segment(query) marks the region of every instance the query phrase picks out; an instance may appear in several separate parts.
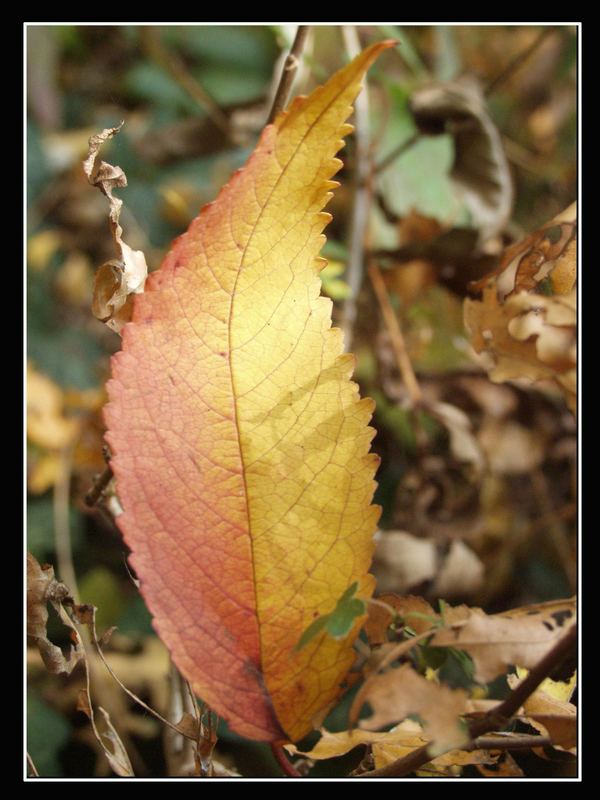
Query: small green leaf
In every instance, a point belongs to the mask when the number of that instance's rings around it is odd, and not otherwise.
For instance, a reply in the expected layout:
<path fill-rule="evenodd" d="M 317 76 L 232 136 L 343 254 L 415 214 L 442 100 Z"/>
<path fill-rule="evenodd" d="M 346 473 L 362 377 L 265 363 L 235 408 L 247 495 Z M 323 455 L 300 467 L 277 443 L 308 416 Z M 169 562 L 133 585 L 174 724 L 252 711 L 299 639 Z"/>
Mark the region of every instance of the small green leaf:
<path fill-rule="evenodd" d="M 329 619 L 330 615 L 322 615 L 315 620 L 303 633 L 295 648 L 296 652 L 300 650 L 308 644 L 326 625 Z"/>
<path fill-rule="evenodd" d="M 365 613 L 366 607 L 364 600 L 353 597 L 358 588 L 358 582 L 354 582 L 343 594 L 338 601 L 334 610 L 328 614 L 322 615 L 312 622 L 310 626 L 305 630 L 294 650 L 298 651 L 308 644 L 314 637 L 324 629 L 335 639 L 341 639 L 348 635 L 357 617 L 361 616 Z"/>
<path fill-rule="evenodd" d="M 365 613 L 365 603 L 361 600 L 355 598 L 347 601 L 343 605 L 339 603 L 334 612 L 329 617 L 326 627 L 329 634 L 336 639 L 341 639 L 348 635 L 354 623 L 355 619 Z"/>

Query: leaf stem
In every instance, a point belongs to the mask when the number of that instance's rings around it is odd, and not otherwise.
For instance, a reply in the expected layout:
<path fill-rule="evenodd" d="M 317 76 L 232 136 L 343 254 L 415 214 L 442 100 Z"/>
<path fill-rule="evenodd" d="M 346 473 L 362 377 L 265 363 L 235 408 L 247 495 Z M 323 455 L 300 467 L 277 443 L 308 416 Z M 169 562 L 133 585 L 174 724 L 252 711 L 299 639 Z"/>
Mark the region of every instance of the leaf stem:
<path fill-rule="evenodd" d="M 479 738 L 492 731 L 504 728 L 526 700 L 565 658 L 577 644 L 577 625 L 572 625 L 568 631 L 559 641 L 538 663 L 530 672 L 527 677 L 512 690 L 506 699 L 479 719 L 469 725 L 470 744 L 463 749 L 473 749 Z M 413 772 L 432 760 L 428 744 L 414 750 L 404 757 L 382 768 L 365 772 L 357 776 L 362 778 L 403 777 Z M 538 741 L 541 747 L 546 742 L 541 736 Z"/>
<path fill-rule="evenodd" d="M 293 777 L 298 778 L 303 776 L 296 770 L 287 757 L 280 742 L 271 742 L 270 746 L 274 757 L 284 773 L 288 777 Z"/>

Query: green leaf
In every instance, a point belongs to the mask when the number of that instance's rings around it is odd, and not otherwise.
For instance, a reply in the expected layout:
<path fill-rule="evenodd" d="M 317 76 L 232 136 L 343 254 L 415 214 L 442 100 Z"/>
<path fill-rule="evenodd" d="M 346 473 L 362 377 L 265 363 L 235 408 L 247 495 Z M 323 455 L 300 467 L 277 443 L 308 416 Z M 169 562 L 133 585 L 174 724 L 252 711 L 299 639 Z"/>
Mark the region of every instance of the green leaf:
<path fill-rule="evenodd" d="M 354 597 L 358 587 L 358 582 L 354 582 L 343 594 L 338 601 L 335 608 L 331 613 L 319 616 L 303 633 L 295 649 L 300 650 L 324 629 L 335 639 L 341 639 L 348 635 L 353 626 L 355 619 L 365 613 L 366 607 L 364 601 Z"/>
<path fill-rule="evenodd" d="M 311 641 L 327 625 L 330 615 L 323 615 L 319 617 L 305 630 L 297 644 L 295 650 L 299 651 Z"/>

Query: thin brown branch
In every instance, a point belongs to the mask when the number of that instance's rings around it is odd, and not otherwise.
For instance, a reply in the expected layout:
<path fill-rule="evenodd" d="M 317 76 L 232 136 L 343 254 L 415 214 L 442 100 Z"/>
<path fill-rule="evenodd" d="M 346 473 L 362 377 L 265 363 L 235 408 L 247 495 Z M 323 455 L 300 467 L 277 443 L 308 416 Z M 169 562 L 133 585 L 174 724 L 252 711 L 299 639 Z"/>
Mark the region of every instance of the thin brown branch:
<path fill-rule="evenodd" d="M 274 757 L 284 773 L 288 777 L 298 778 L 302 776 L 295 768 L 288 759 L 280 743 L 276 742 L 272 742 L 270 746 Z"/>
<path fill-rule="evenodd" d="M 512 76 L 522 65 L 542 44 L 546 39 L 557 30 L 556 26 L 550 26 L 544 28 L 530 45 L 513 59 L 485 88 L 484 93 L 486 97 L 496 91 L 498 87 Z"/>
<path fill-rule="evenodd" d="M 178 84 L 207 114 L 214 123 L 227 137 L 232 138 L 228 118 L 216 102 L 203 86 L 191 75 L 183 62 L 178 55 L 168 50 L 163 43 L 160 36 L 160 27 L 152 26 L 141 26 L 141 39 L 148 56 L 166 71 Z"/>
<path fill-rule="evenodd" d="M 552 740 L 548 736 L 519 734 L 501 735 L 495 735 L 481 736 L 477 738 L 465 749 L 470 751 L 477 750 L 498 750 L 505 751 L 531 749 L 541 747 L 552 746 Z"/>
<path fill-rule="evenodd" d="M 187 736 L 187 734 L 143 701 L 122 682 L 113 670 L 106 659 L 98 640 L 94 619 L 93 623 L 88 623 L 91 630 L 92 639 L 98 655 L 103 664 L 116 682 L 127 695 L 136 703 L 169 728 L 183 736 Z"/>
<path fill-rule="evenodd" d="M 374 174 L 379 174 L 386 169 L 400 156 L 408 150 L 419 140 L 421 136 L 420 132 L 417 131 L 410 137 L 399 145 L 380 161 L 374 168 Z"/>
<path fill-rule="evenodd" d="M 27 751 L 27 761 L 29 766 L 30 772 L 30 777 L 39 777 L 39 774 L 35 765 L 29 753 Z"/>
<path fill-rule="evenodd" d="M 391 304 L 381 272 L 376 264 L 371 263 L 368 269 L 370 278 L 383 314 L 384 320 L 389 333 L 400 373 L 410 398 L 413 408 L 421 403 L 423 398 L 421 389 L 419 385 L 411 362 L 409 357 L 404 338 L 397 316 Z"/>
<path fill-rule="evenodd" d="M 299 25 L 292 47 L 285 61 L 279 83 L 267 121 L 268 124 L 272 123 L 277 115 L 285 108 L 288 98 L 300 61 L 300 57 L 304 48 L 310 27 L 306 25 Z"/>
<path fill-rule="evenodd" d="M 350 222 L 349 255 L 346 273 L 346 279 L 349 289 L 349 295 L 343 304 L 342 325 L 344 336 L 344 347 L 347 353 L 352 349 L 352 341 L 357 312 L 357 298 L 364 279 L 364 254 L 368 228 L 369 214 L 372 198 L 372 189 L 369 178 L 371 170 L 369 132 L 370 121 L 368 91 L 365 85 L 355 101 L 354 130 L 355 153 L 354 188 L 353 208 Z M 352 59 L 360 54 L 361 47 L 357 31 L 354 26 L 343 26 L 342 31 L 348 56 Z"/>
<path fill-rule="evenodd" d="M 547 653 L 530 672 L 526 678 L 513 689 L 504 701 L 480 718 L 469 725 L 469 734 L 470 744 L 466 749 L 470 748 L 481 737 L 488 733 L 504 729 L 526 700 L 551 673 L 556 669 L 577 645 L 577 627 L 573 624 L 565 635 L 561 638 L 554 648 Z M 424 745 L 385 767 L 360 774 L 356 777 L 376 778 L 383 777 L 403 777 L 413 772 L 432 760 L 429 750 L 429 745 Z M 542 744 L 542 736 L 538 741 Z"/>
<path fill-rule="evenodd" d="M 113 477 L 113 472 L 111 467 L 108 464 L 103 471 L 103 472 L 97 475 L 92 486 L 86 494 L 84 499 L 87 506 L 92 507 L 97 503 Z"/>

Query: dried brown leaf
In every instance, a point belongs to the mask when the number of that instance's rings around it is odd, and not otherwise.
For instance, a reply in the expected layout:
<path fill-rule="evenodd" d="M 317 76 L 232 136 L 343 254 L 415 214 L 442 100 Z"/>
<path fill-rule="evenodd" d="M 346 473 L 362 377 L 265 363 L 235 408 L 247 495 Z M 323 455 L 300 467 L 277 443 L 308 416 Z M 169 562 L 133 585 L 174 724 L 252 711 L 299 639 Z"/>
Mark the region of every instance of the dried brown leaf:
<path fill-rule="evenodd" d="M 555 644 L 563 636 L 566 629 L 575 623 L 576 615 L 575 598 L 513 609 L 512 611 L 488 616 L 481 609 L 473 608 L 466 618 L 434 633 L 430 645 L 455 648 L 466 651 L 474 660 L 476 680 L 486 683 L 506 672 L 509 667 L 516 664 L 529 668 L 533 667 Z"/>
<path fill-rule="evenodd" d="M 367 691 L 362 698 L 363 703 L 368 702 L 373 711 L 371 716 L 360 721 L 360 728 L 375 729 L 403 720 L 411 714 L 418 714 L 423 721 L 425 734 L 433 743 L 432 754 L 461 746 L 467 743 L 469 738 L 466 728 L 460 721 L 460 716 L 464 713 L 468 697 L 463 689 L 453 689 L 422 677 L 407 663 L 400 667 L 373 677 Z"/>
<path fill-rule="evenodd" d="M 430 742 L 419 723 L 408 719 L 388 732 L 381 733 L 357 729 L 335 733 L 330 732 L 323 728 L 320 729 L 321 737 L 315 746 L 308 752 L 302 752 L 293 744 L 285 745 L 285 749 L 293 756 L 302 756 L 316 761 L 342 756 L 358 746 L 371 744 L 376 768 L 385 766 Z M 438 767 L 485 763 L 493 763 L 495 759 L 485 751 L 468 751 L 452 750 L 432 760 L 432 764 Z"/>
<path fill-rule="evenodd" d="M 383 734 L 372 746 L 372 750 L 376 769 L 382 768 L 407 755 L 414 750 L 421 747 L 430 741 L 424 734 L 422 726 L 413 720 L 407 719 L 391 731 L 394 735 Z M 430 767 L 441 768 L 479 764 L 492 764 L 498 759 L 486 750 L 474 750 L 470 751 L 453 749 L 437 757 L 430 762 Z"/>

